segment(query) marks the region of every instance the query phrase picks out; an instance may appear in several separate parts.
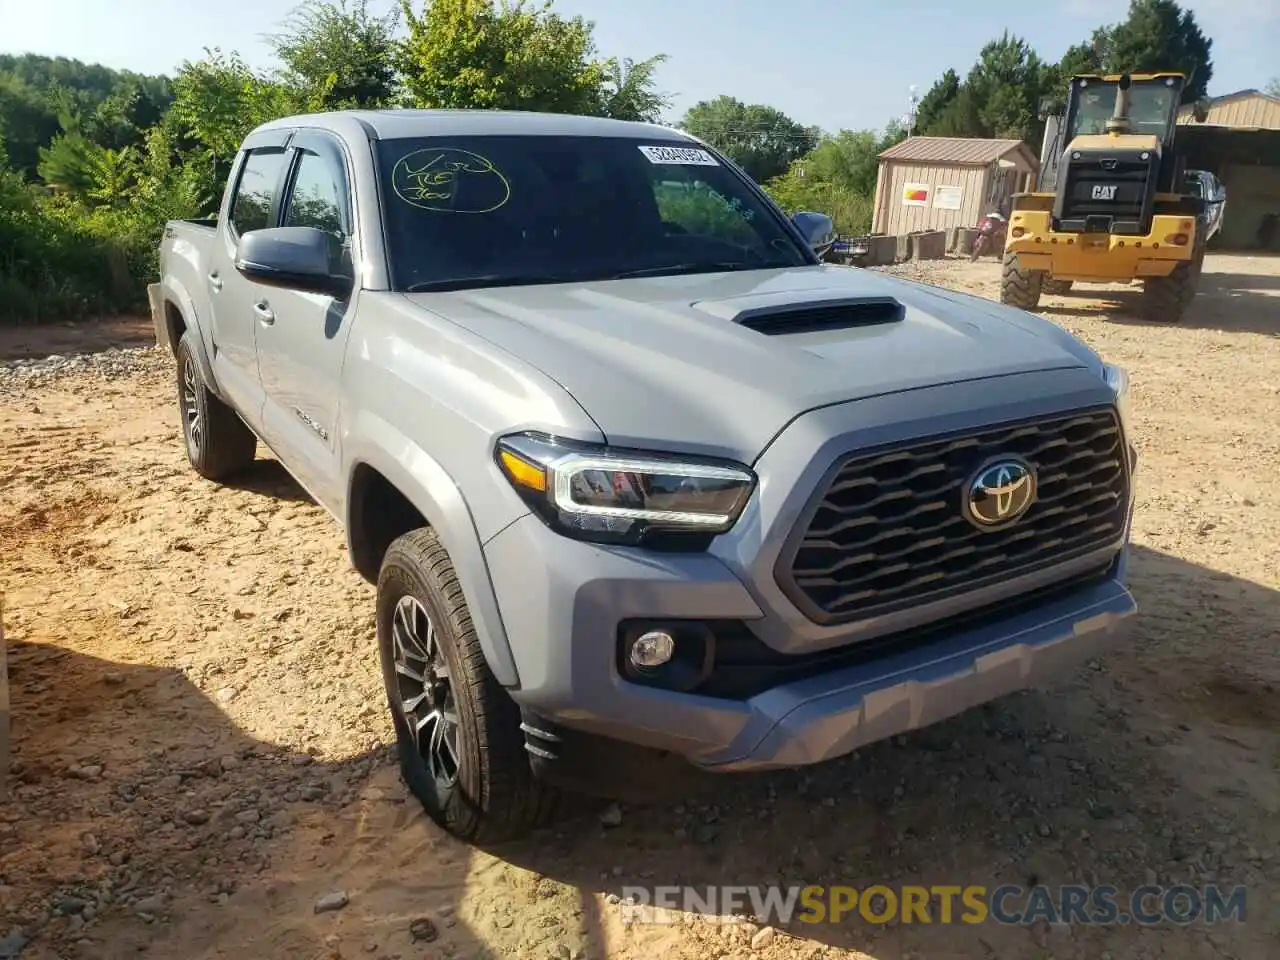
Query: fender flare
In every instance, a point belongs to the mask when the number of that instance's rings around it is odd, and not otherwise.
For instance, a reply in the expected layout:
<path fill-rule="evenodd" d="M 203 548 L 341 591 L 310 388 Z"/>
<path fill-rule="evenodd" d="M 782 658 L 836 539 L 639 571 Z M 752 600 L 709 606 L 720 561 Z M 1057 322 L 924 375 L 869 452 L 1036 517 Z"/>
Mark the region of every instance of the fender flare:
<path fill-rule="evenodd" d="M 210 359 L 212 343 L 210 331 L 202 323 L 194 301 L 189 292 L 178 278 L 168 275 L 161 281 L 161 307 L 171 304 L 178 310 L 188 331 L 193 331 L 197 359 L 205 386 L 220 399 L 225 400 L 218 387 Z M 176 353 L 177 343 L 172 341 L 169 348 Z M 163 318 L 167 322 L 167 317 Z"/>
<path fill-rule="evenodd" d="M 478 532 L 472 514 L 458 486 L 442 465 L 408 437 L 374 413 L 362 412 L 356 416 L 346 440 L 361 438 L 357 444 L 344 443 L 347 481 L 343 511 L 349 554 L 355 557 L 351 518 L 352 488 L 358 467 L 362 465 L 380 473 L 418 510 L 437 535 L 450 556 L 485 658 L 497 681 L 506 688 L 519 689 L 519 679 Z"/>

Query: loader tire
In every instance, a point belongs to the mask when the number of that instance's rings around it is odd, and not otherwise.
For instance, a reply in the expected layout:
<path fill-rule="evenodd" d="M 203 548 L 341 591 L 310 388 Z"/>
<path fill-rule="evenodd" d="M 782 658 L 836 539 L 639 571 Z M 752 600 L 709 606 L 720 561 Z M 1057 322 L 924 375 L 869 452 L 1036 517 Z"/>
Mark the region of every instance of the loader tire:
<path fill-rule="evenodd" d="M 1044 279 L 1044 271 L 1024 270 L 1019 268 L 1016 254 L 1006 254 L 1003 261 L 1000 303 L 1031 311 L 1039 305 Z"/>
<path fill-rule="evenodd" d="M 1179 322 L 1194 299 L 1199 275 L 1198 264 L 1202 258 L 1179 263 L 1167 277 L 1150 277 L 1145 280 L 1142 298 L 1142 311 L 1144 319 L 1157 322 L 1170 323 Z"/>
<path fill-rule="evenodd" d="M 1066 296 L 1072 289 L 1073 281 L 1069 280 L 1059 280 L 1051 278 L 1047 278 L 1042 281 L 1042 293 L 1054 296 Z"/>

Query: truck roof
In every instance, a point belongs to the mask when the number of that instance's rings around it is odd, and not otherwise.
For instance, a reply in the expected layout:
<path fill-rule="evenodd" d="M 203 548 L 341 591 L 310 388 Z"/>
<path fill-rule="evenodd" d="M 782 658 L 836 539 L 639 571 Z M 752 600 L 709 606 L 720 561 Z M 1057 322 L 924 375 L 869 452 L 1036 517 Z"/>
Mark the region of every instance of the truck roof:
<path fill-rule="evenodd" d="M 523 135 L 581 137 L 605 136 L 644 139 L 654 138 L 696 140 L 684 132 L 662 125 L 585 116 L 517 111 L 446 109 L 388 109 L 338 111 L 298 115 L 278 119 L 259 126 L 250 135 L 268 131 L 304 127 L 328 129 L 336 133 L 352 135 L 356 126 L 362 127 L 368 139 L 392 139 L 433 136 Z"/>

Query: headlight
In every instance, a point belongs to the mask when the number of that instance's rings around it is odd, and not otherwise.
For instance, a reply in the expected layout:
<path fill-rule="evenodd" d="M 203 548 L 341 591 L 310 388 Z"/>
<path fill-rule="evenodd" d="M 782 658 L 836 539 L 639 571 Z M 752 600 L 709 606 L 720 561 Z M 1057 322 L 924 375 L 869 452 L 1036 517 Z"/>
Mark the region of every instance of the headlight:
<path fill-rule="evenodd" d="M 1137 452 L 1130 433 L 1129 404 L 1130 380 L 1127 372 L 1124 368 L 1104 362 L 1103 367 L 1104 378 L 1116 397 L 1116 404 L 1128 454 L 1130 472 L 1136 470 L 1137 462 Z"/>
<path fill-rule="evenodd" d="M 1116 401 L 1123 427 L 1127 429 L 1128 423 L 1130 383 L 1129 375 L 1124 368 L 1104 362 L 1103 367 L 1104 378 L 1116 397 Z"/>
<path fill-rule="evenodd" d="M 619 450 L 532 434 L 519 434 L 500 439 L 495 455 L 500 468 L 519 495 L 553 528 L 568 536 L 589 541 L 641 545 L 699 545 L 709 537 L 729 530 L 739 517 L 757 480 L 748 468 L 736 464 Z"/>

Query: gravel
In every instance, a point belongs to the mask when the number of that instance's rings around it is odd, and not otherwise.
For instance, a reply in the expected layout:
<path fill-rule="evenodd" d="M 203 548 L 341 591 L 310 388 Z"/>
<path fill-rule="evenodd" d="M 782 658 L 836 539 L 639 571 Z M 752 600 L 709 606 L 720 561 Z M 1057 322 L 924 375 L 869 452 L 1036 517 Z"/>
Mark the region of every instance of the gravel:
<path fill-rule="evenodd" d="M 174 365 L 172 355 L 160 347 L 154 346 L 114 347 L 99 352 L 64 355 L 55 354 L 35 359 L 0 360 L 0 396 L 16 396 L 49 386 L 70 377 L 104 380 L 115 380 L 149 374 L 156 375 L 169 373 Z"/>

